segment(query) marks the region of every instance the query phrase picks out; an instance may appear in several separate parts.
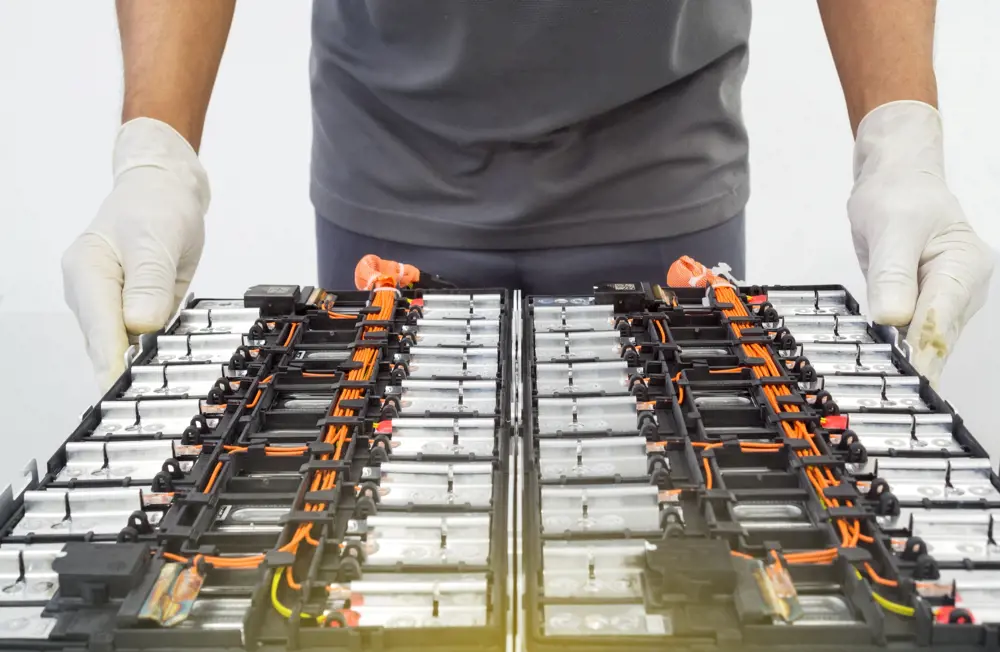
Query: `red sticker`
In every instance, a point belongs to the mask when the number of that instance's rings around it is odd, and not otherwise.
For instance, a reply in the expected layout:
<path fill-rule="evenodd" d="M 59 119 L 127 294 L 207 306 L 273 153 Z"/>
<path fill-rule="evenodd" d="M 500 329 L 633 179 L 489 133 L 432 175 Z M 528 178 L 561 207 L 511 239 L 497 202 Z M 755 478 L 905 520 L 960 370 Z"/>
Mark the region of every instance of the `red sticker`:
<path fill-rule="evenodd" d="M 411 300 L 410 304 L 411 306 L 422 307 L 424 306 L 424 302 L 423 298 L 415 298 Z"/>
<path fill-rule="evenodd" d="M 379 422 L 375 426 L 375 432 L 379 434 L 392 434 L 392 420 L 384 420 Z"/>
<path fill-rule="evenodd" d="M 753 305 L 758 305 L 763 303 L 768 300 L 766 295 L 753 295 L 747 297 L 748 304 Z"/>
<path fill-rule="evenodd" d="M 822 418 L 820 422 L 822 427 L 831 430 L 845 430 L 849 427 L 848 415 L 837 415 L 835 416 L 830 416 Z"/>

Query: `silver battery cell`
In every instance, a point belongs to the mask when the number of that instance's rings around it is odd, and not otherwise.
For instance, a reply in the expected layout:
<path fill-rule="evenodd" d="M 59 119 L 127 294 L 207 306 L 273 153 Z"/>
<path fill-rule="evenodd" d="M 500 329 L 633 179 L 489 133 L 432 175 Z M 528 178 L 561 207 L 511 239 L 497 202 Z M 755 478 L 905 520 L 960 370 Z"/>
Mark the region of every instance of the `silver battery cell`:
<path fill-rule="evenodd" d="M 398 396 L 401 414 L 420 414 L 429 412 L 475 414 L 495 414 L 498 406 L 497 391 L 497 382 L 489 380 L 463 380 L 457 381 L 408 379 L 404 380 L 401 386 L 394 386 L 386 389 L 386 396 Z"/>
<path fill-rule="evenodd" d="M 824 376 L 821 386 L 830 393 L 842 412 L 855 412 L 872 409 L 905 410 L 928 412 L 931 408 L 920 398 L 920 378 L 916 376 Z"/>
<path fill-rule="evenodd" d="M 647 615 L 643 606 L 639 605 L 607 604 L 569 605 L 555 605 L 551 604 L 544 607 L 544 635 L 551 636 L 660 636 L 673 634 L 672 623 L 668 617 L 661 615 Z"/>
<path fill-rule="evenodd" d="M 419 574 L 374 572 L 365 574 L 364 578 L 343 584 L 333 584 L 328 587 L 331 608 L 339 609 L 348 601 L 374 607 L 433 607 L 436 602 L 440 606 L 476 605 L 485 608 L 488 602 L 489 579 L 482 573 L 423 573 Z"/>
<path fill-rule="evenodd" d="M 466 505 L 474 509 L 487 509 L 492 505 L 493 485 L 492 481 L 493 465 L 489 462 L 450 463 L 416 462 L 387 462 L 378 467 L 365 467 L 362 472 L 362 481 L 374 481 L 378 483 L 379 505 L 405 507 L 416 505 L 433 506 Z"/>
<path fill-rule="evenodd" d="M 492 457 L 496 446 L 496 424 L 492 418 L 433 419 L 400 417 L 380 424 L 375 431 L 379 434 L 391 434 L 391 457 L 396 458 L 431 456 L 478 457 Z"/>
<path fill-rule="evenodd" d="M 91 533 L 101 535 L 116 534 L 128 525 L 128 519 L 132 513 L 143 508 L 145 504 L 142 488 L 101 488 L 97 489 L 87 489 L 28 491 L 24 493 L 24 515 L 13 531 L 13 536 L 82 534 Z M 154 524 L 159 520 L 160 512 L 146 512 L 147 519 Z"/>
<path fill-rule="evenodd" d="M 569 306 L 537 306 L 533 308 L 533 327 L 535 332 L 592 331 L 605 331 L 614 329 L 615 323 L 613 305 L 591 305 L 581 306 L 571 305 Z"/>
<path fill-rule="evenodd" d="M 355 615 L 358 627 L 403 628 L 409 629 L 414 628 L 481 627 L 487 625 L 487 610 L 485 606 L 471 605 L 458 605 L 440 606 L 435 610 L 433 606 L 423 607 L 378 607 L 365 604 L 351 609 Z"/>
<path fill-rule="evenodd" d="M 845 291 L 834 290 L 799 291 L 795 290 L 772 290 L 767 293 L 767 301 L 771 303 L 780 315 L 851 315 L 846 305 L 847 296 Z"/>
<path fill-rule="evenodd" d="M 896 375 L 900 373 L 892 361 L 892 345 L 879 343 L 865 344 L 804 343 L 801 347 L 801 355 L 807 358 L 819 376 L 846 374 L 881 374 Z"/>
<path fill-rule="evenodd" d="M 803 612 L 800 618 L 788 624 L 792 626 L 806 627 L 813 626 L 828 626 L 840 623 L 850 623 L 858 621 L 850 605 L 842 596 L 830 594 L 822 595 L 800 594 L 798 596 L 799 605 Z M 782 621 L 778 620 L 776 624 L 786 624 Z"/>
<path fill-rule="evenodd" d="M 0 603 L 14 602 L 47 601 L 52 598 L 58 588 L 58 574 L 52 568 L 53 561 L 65 553 L 60 549 L 36 549 L 30 546 L 23 549 L 9 549 L 5 546 L 0 552 Z"/>
<path fill-rule="evenodd" d="M 646 542 L 627 540 L 623 541 L 544 541 L 543 546 L 543 583 L 545 596 L 549 598 L 638 598 L 642 596 L 641 576 L 645 566 Z"/>
<path fill-rule="evenodd" d="M 485 347 L 494 348 L 498 346 L 500 339 L 500 320 L 468 320 L 446 319 L 418 319 L 415 325 L 402 327 L 402 333 L 413 335 L 416 345 L 436 347 L 440 346 Z"/>
<path fill-rule="evenodd" d="M 901 506 L 899 515 L 893 516 L 878 516 L 878 523 L 884 530 L 906 532 L 909 536 L 932 537 L 944 533 L 958 537 L 988 538 L 993 522 L 1000 517 L 1000 510 L 988 510 L 976 507 L 968 509 L 954 508 L 933 508 Z"/>
<path fill-rule="evenodd" d="M 172 335 L 202 334 L 247 333 L 260 316 L 259 310 L 254 308 L 195 308 L 180 310 L 174 328 L 167 328 Z"/>
<path fill-rule="evenodd" d="M 74 479 L 82 481 L 91 480 L 112 480 L 129 478 L 150 480 L 162 470 L 163 464 L 166 460 L 175 458 L 179 455 L 197 455 L 200 451 L 200 447 L 187 447 L 177 446 L 173 440 L 150 440 L 148 441 L 70 442 L 66 443 L 66 464 L 55 479 L 60 482 L 67 482 Z M 192 462 L 182 461 L 179 466 L 182 471 L 186 472 L 190 470 Z"/>
<path fill-rule="evenodd" d="M 859 440 L 872 455 L 886 454 L 892 451 L 941 451 L 952 455 L 964 452 L 964 448 L 952 437 L 953 417 L 949 414 L 920 413 L 914 414 L 898 414 L 867 412 L 851 413 L 848 418 L 848 427 L 858 436 Z M 875 462 L 870 457 L 867 467 Z"/>
<path fill-rule="evenodd" d="M 205 397 L 220 377 L 245 375 L 246 371 L 230 372 L 225 365 L 208 363 L 204 364 L 150 365 L 139 365 L 130 367 L 131 383 L 123 394 L 123 398 L 134 398 L 152 396 L 191 397 Z"/>
<path fill-rule="evenodd" d="M 435 377 L 460 377 L 490 379 L 496 379 L 499 369 L 497 350 L 484 348 L 451 348 L 416 346 L 410 349 L 407 365 L 409 378 L 418 379 L 431 379 Z"/>
<path fill-rule="evenodd" d="M 634 345 L 634 338 L 622 338 L 618 331 L 608 330 L 606 331 L 562 332 L 539 332 L 535 334 L 535 357 L 538 362 L 570 362 L 578 360 L 608 361 L 621 359 L 624 345 Z"/>
<path fill-rule="evenodd" d="M 541 396 L 557 396 L 583 394 L 593 394 L 614 395 L 629 394 L 629 367 L 623 359 L 613 361 L 570 363 L 541 363 L 536 366 L 536 393 Z"/>
<path fill-rule="evenodd" d="M 349 521 L 348 526 L 348 536 L 364 536 L 365 568 L 392 567 L 402 564 L 421 566 L 432 566 L 462 564 L 471 565 L 485 565 L 489 563 L 490 543 L 490 516 L 485 514 L 438 515 L 426 514 L 380 514 L 361 521 Z"/>
<path fill-rule="evenodd" d="M 224 308 L 241 309 L 245 307 L 244 299 L 198 299 L 195 303 L 194 307 L 204 309 L 213 309 Z"/>
<path fill-rule="evenodd" d="M 196 599 L 192 606 L 189 616 L 183 621 L 172 628 L 184 630 L 235 631 L 242 631 L 244 620 L 252 602 L 248 599 L 234 598 L 203 597 Z"/>
<path fill-rule="evenodd" d="M 207 406 L 197 399 L 174 399 L 170 400 L 127 400 L 105 401 L 100 404 L 101 419 L 91 437 L 158 435 L 180 437 L 185 429 L 191 425 L 192 418 L 201 414 L 205 416 L 209 426 L 214 427 L 218 421 L 218 415 L 222 414 L 225 406 Z"/>
<path fill-rule="evenodd" d="M 292 508 L 288 505 L 225 505 L 216 513 L 213 529 L 218 532 L 235 533 L 272 533 L 279 534 L 283 529 L 282 519 Z"/>
<path fill-rule="evenodd" d="M 424 309 L 431 308 L 446 308 L 471 305 L 473 309 L 480 309 L 499 308 L 502 304 L 502 295 L 498 293 L 453 293 L 425 292 L 422 296 L 423 305 Z"/>
<path fill-rule="evenodd" d="M 814 527 L 802 504 L 791 502 L 751 502 L 747 501 L 738 503 L 732 507 L 732 516 L 745 530 L 800 529 L 810 529 Z"/>
<path fill-rule="evenodd" d="M 992 485 L 990 460 L 986 458 L 910 458 L 889 457 L 876 459 L 874 475 L 887 481 L 895 495 L 904 503 L 928 499 L 938 501 L 950 501 L 958 503 L 975 503 L 1000 501 L 1000 492 Z"/>
<path fill-rule="evenodd" d="M 834 343 L 874 343 L 875 341 L 869 330 L 868 323 L 864 316 L 814 315 L 790 315 L 782 318 L 780 323 L 787 328 L 797 341 L 801 343 L 815 343 L 819 342 Z"/>
<path fill-rule="evenodd" d="M 428 319 L 485 319 L 498 320 L 502 312 L 502 305 L 499 295 L 488 295 L 470 296 L 466 295 L 454 300 L 445 300 L 441 298 L 446 295 L 437 295 L 438 298 L 424 298 L 422 310 L 422 317 Z"/>
<path fill-rule="evenodd" d="M 955 536 L 940 532 L 935 536 L 928 538 L 922 537 L 927 552 L 938 562 L 961 562 L 968 561 L 985 564 L 997 562 L 1000 558 L 1000 547 L 985 537 L 979 538 Z M 896 551 L 902 550 L 901 545 Z"/>
<path fill-rule="evenodd" d="M 0 606 L 0 640 L 47 640 L 57 623 L 57 619 L 43 616 L 44 606 Z"/>
<path fill-rule="evenodd" d="M 538 433 L 541 436 L 573 435 L 579 432 L 620 432 L 635 433 L 638 429 L 638 412 L 635 398 L 630 396 L 610 396 L 604 397 L 552 398 L 539 398 L 537 411 Z"/>
<path fill-rule="evenodd" d="M 648 475 L 646 441 L 644 437 L 621 437 L 615 439 L 612 446 L 606 439 L 581 439 L 575 438 L 539 440 L 539 463 L 540 475 L 543 480 L 558 480 L 562 478 L 592 478 L 616 476 L 627 477 L 642 477 Z"/>
<path fill-rule="evenodd" d="M 160 335 L 156 337 L 156 356 L 147 364 L 156 365 L 187 363 L 203 363 L 208 362 L 227 363 L 239 347 L 244 344 L 244 336 L 240 333 L 218 333 L 220 334 L 180 335 Z"/>
<path fill-rule="evenodd" d="M 541 486 L 541 512 L 542 530 L 546 533 L 579 532 L 621 532 L 627 530 L 651 531 L 660 529 L 658 487 L 642 484 L 619 484 L 609 485 Z"/>

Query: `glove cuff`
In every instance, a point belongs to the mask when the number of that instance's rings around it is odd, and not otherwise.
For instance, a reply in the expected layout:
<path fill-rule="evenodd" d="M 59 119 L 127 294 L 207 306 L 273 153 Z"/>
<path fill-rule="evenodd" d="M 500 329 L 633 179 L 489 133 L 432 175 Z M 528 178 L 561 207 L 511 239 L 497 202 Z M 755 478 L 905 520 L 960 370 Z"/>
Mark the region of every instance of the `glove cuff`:
<path fill-rule="evenodd" d="M 207 173 L 202 165 L 196 152 L 183 136 L 167 123 L 150 118 L 141 117 L 129 121 L 122 125 L 116 137 L 113 156 L 113 173 L 116 184 L 123 175 L 131 170 L 144 167 L 158 168 L 171 174 L 190 192 L 197 202 L 202 216 L 207 212 L 211 197 L 211 193 Z"/>
<path fill-rule="evenodd" d="M 866 115 L 858 126 L 853 158 L 855 183 L 877 174 L 904 171 L 930 173 L 944 180 L 943 133 L 940 113 L 933 106 L 919 101 L 903 100 L 881 105 Z"/>

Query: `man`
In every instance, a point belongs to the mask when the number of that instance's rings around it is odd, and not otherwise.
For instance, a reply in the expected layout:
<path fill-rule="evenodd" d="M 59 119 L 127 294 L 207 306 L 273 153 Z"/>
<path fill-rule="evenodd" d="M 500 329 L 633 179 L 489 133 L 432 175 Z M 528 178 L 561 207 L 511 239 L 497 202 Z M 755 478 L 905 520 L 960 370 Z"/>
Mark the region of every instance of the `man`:
<path fill-rule="evenodd" d="M 312 75 L 314 137 L 312 183 L 321 285 L 348 287 L 356 260 L 366 252 L 412 264 L 463 284 L 520 287 L 530 292 L 572 291 L 614 278 L 660 279 L 671 262 L 684 253 L 710 264 L 725 260 L 742 276 L 744 256 L 743 209 L 748 197 L 747 143 L 740 106 L 750 24 L 749 0 L 317 0 L 314 5 Z M 917 366 L 934 381 L 963 326 L 982 304 L 992 268 L 987 248 L 972 230 L 944 180 L 941 130 L 932 64 L 935 0 L 817 0 L 856 134 L 855 185 L 847 207 L 857 254 L 868 283 L 871 316 L 878 322 L 909 327 Z M 90 355 L 105 386 L 120 373 L 128 336 L 161 328 L 189 286 L 203 247 L 203 221 L 210 197 L 208 179 L 197 157 L 204 120 L 236 0 L 117 0 L 126 80 L 122 127 L 114 148 L 115 186 L 93 222 L 63 257 L 66 294 L 83 330 Z"/>

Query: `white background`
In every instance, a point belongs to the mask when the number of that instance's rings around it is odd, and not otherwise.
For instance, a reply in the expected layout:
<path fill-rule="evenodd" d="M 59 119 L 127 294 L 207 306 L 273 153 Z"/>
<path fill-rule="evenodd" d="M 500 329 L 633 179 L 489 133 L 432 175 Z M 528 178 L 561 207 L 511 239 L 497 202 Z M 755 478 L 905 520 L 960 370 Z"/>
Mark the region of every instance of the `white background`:
<path fill-rule="evenodd" d="M 74 321 L 63 303 L 59 264 L 60 254 L 89 220 L 109 188 L 112 140 L 118 123 L 121 92 L 120 59 L 113 2 L 0 0 L 0 315 L 4 363 L 0 384 L 4 399 L 2 429 L 6 456 L 0 460 L 0 485 L 30 458 L 47 455 L 69 433 L 81 411 L 95 399 L 89 368 Z M 313 221 L 307 194 L 310 124 L 308 85 L 309 3 L 241 0 L 209 115 L 202 156 L 212 180 L 213 200 L 208 222 L 208 245 L 193 289 L 200 294 L 237 295 L 254 282 L 311 284 L 315 275 Z M 755 1 L 750 73 L 745 89 L 745 112 L 752 140 L 753 197 L 749 206 L 748 279 L 758 283 L 843 283 L 863 299 L 864 288 L 851 245 L 844 209 L 851 182 L 851 139 L 842 97 L 814 2 L 803 0 Z M 945 122 L 949 179 L 975 226 L 995 249 L 1000 249 L 1000 128 L 995 117 L 1000 98 L 1000 64 L 996 54 L 996 25 L 1000 24 L 1000 3 L 995 0 L 940 0 L 936 63 Z M 989 327 L 1000 319 L 1000 278 L 996 279 L 990 303 L 969 328 L 946 373 L 943 391 L 964 415 L 975 433 L 995 454 L 1000 451 L 1000 436 L 991 409 L 1000 356 Z M 263 255 L 268 264 L 241 263 L 240 252 Z"/>

